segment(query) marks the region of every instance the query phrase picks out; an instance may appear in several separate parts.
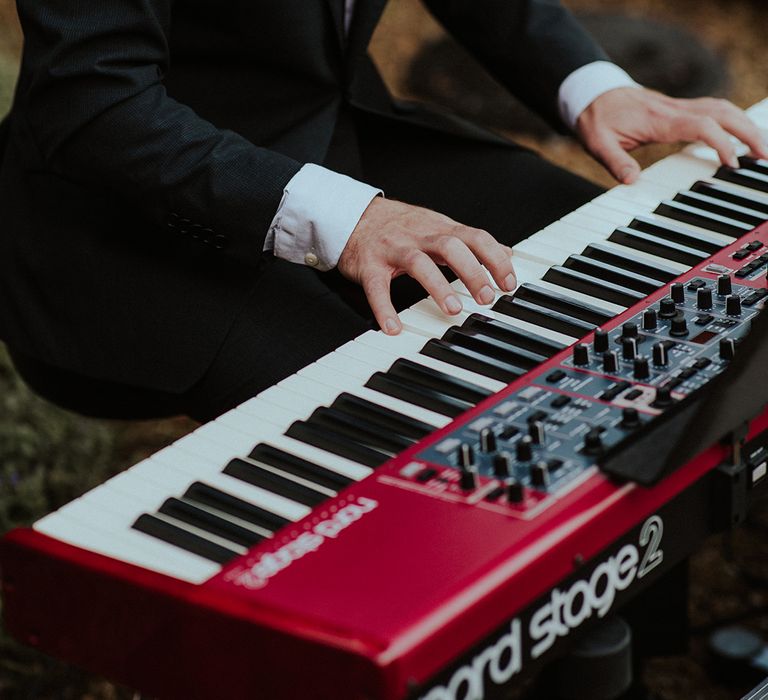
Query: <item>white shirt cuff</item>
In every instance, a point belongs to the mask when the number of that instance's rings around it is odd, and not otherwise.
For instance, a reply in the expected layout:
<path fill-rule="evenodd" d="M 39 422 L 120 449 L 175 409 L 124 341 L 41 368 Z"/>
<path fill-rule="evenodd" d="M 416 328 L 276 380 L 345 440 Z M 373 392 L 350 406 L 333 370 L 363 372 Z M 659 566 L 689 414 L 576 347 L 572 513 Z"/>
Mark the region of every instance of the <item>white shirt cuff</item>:
<path fill-rule="evenodd" d="M 582 112 L 599 96 L 613 89 L 621 87 L 641 87 L 625 71 L 614 64 L 606 61 L 597 61 L 582 66 L 567 76 L 560 86 L 558 94 L 558 106 L 561 117 L 565 123 L 571 130 L 575 129 L 577 121 Z"/>
<path fill-rule="evenodd" d="M 314 164 L 305 164 L 286 186 L 281 203 L 271 224 L 265 241 L 264 250 L 272 249 L 277 257 L 291 262 L 309 265 L 324 272 L 335 266 L 350 236 L 372 199 L 383 192 L 364 183 Z"/>

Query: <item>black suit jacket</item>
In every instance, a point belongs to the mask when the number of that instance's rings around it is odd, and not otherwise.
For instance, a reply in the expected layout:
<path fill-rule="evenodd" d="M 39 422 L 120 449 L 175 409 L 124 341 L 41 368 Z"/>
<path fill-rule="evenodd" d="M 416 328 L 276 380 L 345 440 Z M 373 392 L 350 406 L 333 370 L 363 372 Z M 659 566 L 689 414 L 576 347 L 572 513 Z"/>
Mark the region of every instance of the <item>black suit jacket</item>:
<path fill-rule="evenodd" d="M 14 347 L 45 362 L 100 378 L 171 391 L 187 389 L 207 367 L 263 264 L 262 244 L 287 182 L 305 162 L 323 162 L 339 111 L 344 101 L 364 110 L 476 138 L 495 138 L 464 121 L 424 110 L 404 111 L 389 96 L 365 51 L 386 0 L 358 0 L 349 37 L 343 35 L 340 0 L 101 0 L 85 3 L 56 0 L 17 0 L 26 43 L 14 106 L 0 132 L 0 336 Z M 572 70 L 605 56 L 554 0 L 427 0 L 428 9 L 516 95 L 555 123 L 557 86 Z"/>

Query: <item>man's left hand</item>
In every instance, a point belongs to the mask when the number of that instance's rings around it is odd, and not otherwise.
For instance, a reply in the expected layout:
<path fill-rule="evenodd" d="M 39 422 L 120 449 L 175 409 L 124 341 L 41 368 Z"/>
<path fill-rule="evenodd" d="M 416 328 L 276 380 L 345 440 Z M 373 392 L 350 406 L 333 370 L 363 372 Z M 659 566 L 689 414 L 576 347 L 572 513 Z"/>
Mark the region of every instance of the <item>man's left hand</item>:
<path fill-rule="evenodd" d="M 723 164 L 738 168 L 736 151 L 730 136 L 734 136 L 749 147 L 753 154 L 768 159 L 768 145 L 760 131 L 742 110 L 726 100 L 713 98 L 677 99 L 643 88 L 628 87 L 610 90 L 594 100 L 579 116 L 576 127 L 578 135 L 589 152 L 608 169 L 617 180 L 626 184 L 634 182 L 640 173 L 640 165 L 626 152 L 644 144 L 702 141 L 716 150 Z"/>

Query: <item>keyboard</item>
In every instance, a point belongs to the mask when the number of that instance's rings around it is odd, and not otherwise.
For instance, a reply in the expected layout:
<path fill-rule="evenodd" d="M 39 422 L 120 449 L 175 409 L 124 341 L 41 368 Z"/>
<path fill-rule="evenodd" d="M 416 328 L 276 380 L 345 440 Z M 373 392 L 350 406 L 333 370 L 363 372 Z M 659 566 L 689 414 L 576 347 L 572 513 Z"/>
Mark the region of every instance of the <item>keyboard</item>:
<path fill-rule="evenodd" d="M 453 283 L 465 310 L 449 318 L 429 298 L 400 313 L 404 331 L 396 337 L 371 330 L 25 529 L 12 532 L 0 544 L 4 620 L 9 630 L 27 644 L 161 697 L 410 698 L 433 700 L 488 697 L 556 655 L 572 632 L 607 614 L 686 555 L 713 526 L 702 518 L 685 527 L 685 518 L 707 500 L 715 467 L 728 457 L 717 443 L 666 478 L 640 485 L 601 471 L 600 457 L 620 449 L 630 433 L 663 418 L 665 412 L 726 369 L 768 294 L 768 162 L 741 155 L 739 169 L 720 168 L 713 150 L 695 144 L 645 170 L 636 185 L 616 187 L 512 248 L 519 287 L 480 307 L 459 280 Z M 762 483 L 766 468 L 768 416 L 754 416 L 746 447 L 751 487 Z M 768 130 L 768 99 L 748 111 L 757 124 Z"/>

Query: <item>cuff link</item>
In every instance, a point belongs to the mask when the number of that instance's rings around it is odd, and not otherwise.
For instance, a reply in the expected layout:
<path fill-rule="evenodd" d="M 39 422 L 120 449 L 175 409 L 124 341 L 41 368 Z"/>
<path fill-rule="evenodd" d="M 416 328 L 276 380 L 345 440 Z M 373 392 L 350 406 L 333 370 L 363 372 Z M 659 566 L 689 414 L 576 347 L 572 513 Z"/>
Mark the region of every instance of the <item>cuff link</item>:
<path fill-rule="evenodd" d="M 305 254 L 304 261 L 306 265 L 314 267 L 318 265 L 319 259 L 317 255 L 311 252 Z"/>

